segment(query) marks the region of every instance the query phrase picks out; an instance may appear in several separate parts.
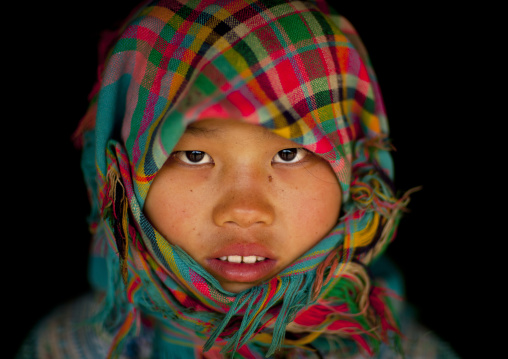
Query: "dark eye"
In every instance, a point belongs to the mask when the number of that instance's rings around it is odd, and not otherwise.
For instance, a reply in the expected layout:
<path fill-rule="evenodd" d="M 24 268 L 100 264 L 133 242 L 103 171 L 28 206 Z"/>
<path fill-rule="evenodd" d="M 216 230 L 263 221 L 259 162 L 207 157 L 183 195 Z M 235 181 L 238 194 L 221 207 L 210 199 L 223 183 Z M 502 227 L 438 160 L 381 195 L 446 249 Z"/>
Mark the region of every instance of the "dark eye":
<path fill-rule="evenodd" d="M 274 156 L 273 161 L 273 162 L 280 163 L 295 163 L 300 161 L 305 157 L 307 152 L 305 149 L 301 148 L 287 148 L 289 149 L 284 149 L 280 151 Z"/>
<path fill-rule="evenodd" d="M 279 158 L 283 160 L 284 161 L 291 161 L 295 158 L 297 154 L 297 150 L 294 148 L 290 149 L 285 149 L 281 151 L 278 152 Z"/>
<path fill-rule="evenodd" d="M 213 163 L 213 159 L 205 152 L 201 151 L 193 150 L 191 151 L 180 151 L 174 152 L 174 156 L 183 162 L 187 164 L 195 165 Z"/>
<path fill-rule="evenodd" d="M 185 155 L 190 162 L 200 162 L 205 156 L 207 154 L 201 151 L 185 151 Z"/>

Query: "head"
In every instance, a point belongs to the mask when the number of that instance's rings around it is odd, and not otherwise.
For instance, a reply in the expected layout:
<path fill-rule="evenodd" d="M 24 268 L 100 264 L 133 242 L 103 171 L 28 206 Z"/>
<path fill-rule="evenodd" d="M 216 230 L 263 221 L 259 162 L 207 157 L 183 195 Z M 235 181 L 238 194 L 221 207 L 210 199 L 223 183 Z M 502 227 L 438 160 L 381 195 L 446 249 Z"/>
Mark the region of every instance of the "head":
<path fill-rule="evenodd" d="M 355 34 L 348 22 L 335 15 L 324 16 L 326 5 L 322 2 L 310 3 L 297 1 L 257 3 L 230 1 L 219 7 L 214 1 L 155 2 L 129 23 L 110 55 L 115 66 L 106 67 L 96 111 L 99 130 L 96 141 L 99 182 L 106 183 L 112 166 L 127 167 L 134 174 L 121 179 L 129 190 L 129 204 L 145 242 L 161 264 L 172 263 L 165 255 L 181 248 L 230 291 L 247 289 L 279 273 L 330 233 L 337 223 L 340 207 L 351 205 L 350 188 L 355 157 L 369 158 L 386 176 L 391 175 L 389 161 L 365 150 L 361 143 L 383 136 L 386 126 L 383 108 L 373 74 L 363 52 L 354 49 Z M 262 253 L 222 253 L 222 248 L 238 242 L 261 241 L 229 230 L 227 235 L 212 234 L 216 229 L 201 227 L 202 217 L 220 228 L 213 218 L 213 213 L 237 206 L 260 206 L 277 210 L 275 224 L 295 241 L 280 242 L 278 249 L 265 245 L 267 253 L 275 257 L 262 262 L 268 269 L 247 284 L 232 284 L 218 275 L 218 269 L 209 263 L 216 251 L 203 251 L 206 245 L 218 246 L 219 258 L 239 255 L 263 257 Z M 279 151 L 295 149 L 301 161 L 286 163 L 277 160 Z M 206 153 L 198 165 L 186 163 L 185 151 L 198 151 Z M 125 153 L 107 155 L 102 148 Z M 211 243 L 206 235 L 224 238 Z M 208 153 L 207 146 L 212 147 L 221 154 Z M 191 173 L 196 176 L 196 181 L 184 178 Z M 215 190 L 206 192 L 204 182 Z M 340 27 L 352 33 L 348 38 Z M 245 209 L 239 212 L 250 214 L 254 211 Z M 286 246 L 292 248 L 275 254 Z M 186 188 L 191 182 L 195 188 Z M 116 100 L 101 100 L 110 97 Z"/>
<path fill-rule="evenodd" d="M 379 252 L 378 238 L 390 239 L 393 231 L 383 228 L 392 221 L 393 195 L 389 182 L 392 161 L 382 145 L 388 131 L 384 109 L 373 70 L 351 24 L 329 9 L 324 1 L 202 1 L 186 1 L 151 1 L 128 21 L 107 60 L 97 101 L 90 106 L 91 131 L 85 131 L 84 167 L 94 200 L 94 216 L 98 225 L 94 255 L 107 263 L 110 278 L 107 301 L 127 301 L 157 317 L 166 318 L 169 311 L 179 311 L 175 321 L 190 329 L 205 312 L 210 323 L 201 333 L 215 332 L 207 337 L 209 348 L 224 330 L 231 335 L 240 323 L 229 319 L 240 314 L 247 337 L 268 323 L 282 331 L 300 309 L 330 292 L 352 260 L 367 263 Z M 117 297 L 116 268 L 120 268 L 127 291 L 126 298 Z M 90 153 L 95 159 L 95 167 L 88 166 Z M 239 343 L 238 335 L 227 344 Z M 279 344 L 273 341 L 270 352 Z"/>

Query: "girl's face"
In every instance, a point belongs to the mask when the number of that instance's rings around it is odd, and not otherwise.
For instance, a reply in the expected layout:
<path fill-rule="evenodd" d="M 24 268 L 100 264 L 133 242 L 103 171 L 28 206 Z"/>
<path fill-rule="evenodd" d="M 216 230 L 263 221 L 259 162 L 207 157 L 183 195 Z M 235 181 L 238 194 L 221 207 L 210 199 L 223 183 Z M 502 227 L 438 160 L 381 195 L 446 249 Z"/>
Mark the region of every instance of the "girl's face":
<path fill-rule="evenodd" d="M 337 223 L 340 209 L 341 193 L 338 181 L 329 164 L 324 160 L 291 141 L 274 134 L 264 128 L 239 121 L 210 119 L 196 122 L 189 126 L 167 161 L 157 174 L 149 190 L 144 207 L 145 214 L 155 228 L 171 243 L 180 247 L 217 279 L 225 290 L 232 292 L 240 292 L 275 276 L 321 240 Z"/>

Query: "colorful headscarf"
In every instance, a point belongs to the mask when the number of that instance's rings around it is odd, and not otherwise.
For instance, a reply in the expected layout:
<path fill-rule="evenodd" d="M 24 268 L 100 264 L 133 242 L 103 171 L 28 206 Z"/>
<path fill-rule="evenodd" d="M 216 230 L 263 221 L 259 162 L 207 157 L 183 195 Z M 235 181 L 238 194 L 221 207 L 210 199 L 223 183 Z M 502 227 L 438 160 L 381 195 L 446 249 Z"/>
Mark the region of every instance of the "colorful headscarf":
<path fill-rule="evenodd" d="M 256 358 L 279 353 L 284 357 L 307 357 L 317 350 L 322 354 L 338 351 L 353 354 L 357 349 L 373 354 L 382 342 L 389 343 L 397 328 L 385 290 L 373 285 L 366 266 L 382 252 L 393 237 L 405 200 L 395 198 L 391 179 L 393 175 L 386 116 L 376 78 L 364 49 L 353 27 L 323 1 L 259 0 L 167 0 L 147 2 L 135 11 L 116 36 L 105 39 L 113 44 L 101 69 L 99 82 L 93 92 L 90 107 L 77 132 L 83 147 L 83 168 L 92 204 L 90 223 L 94 234 L 90 265 L 90 276 L 93 287 L 105 293 L 101 310 L 96 317 L 114 337 L 109 354 L 114 357 L 126 352 L 131 342 L 146 328 L 154 329 L 153 346 L 159 355 L 197 356 L 203 353 L 236 353 L 236 357 Z M 343 215 L 334 229 L 313 248 L 270 281 L 237 294 L 224 291 L 217 281 L 186 253 L 163 238 L 151 225 L 142 212 L 149 186 L 189 123 L 207 118 L 237 119 L 262 126 L 305 147 L 327 160 L 335 172 L 343 194 Z"/>

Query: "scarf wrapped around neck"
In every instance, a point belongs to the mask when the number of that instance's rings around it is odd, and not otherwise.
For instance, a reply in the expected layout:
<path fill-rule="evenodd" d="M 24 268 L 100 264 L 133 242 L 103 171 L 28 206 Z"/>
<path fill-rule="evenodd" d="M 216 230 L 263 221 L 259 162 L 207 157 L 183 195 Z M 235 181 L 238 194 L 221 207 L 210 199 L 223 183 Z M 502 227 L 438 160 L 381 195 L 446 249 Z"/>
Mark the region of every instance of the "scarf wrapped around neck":
<path fill-rule="evenodd" d="M 116 358 L 127 350 L 128 343 L 147 327 L 154 328 L 153 349 L 157 357 L 228 356 L 251 358 L 279 355 L 283 357 L 304 357 L 335 352 L 352 353 L 359 351 L 373 354 L 382 342 L 391 343 L 399 332 L 385 289 L 374 285 L 367 268 L 393 238 L 402 209 L 407 203 L 407 197 L 396 199 L 392 183 L 393 174 L 386 116 L 376 78 L 366 53 L 353 27 L 323 1 L 257 0 L 190 1 L 188 0 L 147 1 L 136 9 L 119 31 L 109 35 L 103 42 L 105 56 L 97 85 L 92 92 L 90 106 L 77 131 L 77 140 L 83 147 L 82 165 L 92 204 L 90 219 L 93 236 L 90 264 L 90 281 L 103 294 L 101 308 L 94 320 L 100 322 L 113 336 L 109 355 Z M 217 281 L 186 253 L 163 238 L 152 226 L 142 211 L 149 187 L 188 124 L 207 118 L 236 119 L 261 126 L 310 150 L 330 162 L 341 188 L 343 214 L 334 229 L 313 248 L 268 282 L 236 294 L 224 290 Z"/>

